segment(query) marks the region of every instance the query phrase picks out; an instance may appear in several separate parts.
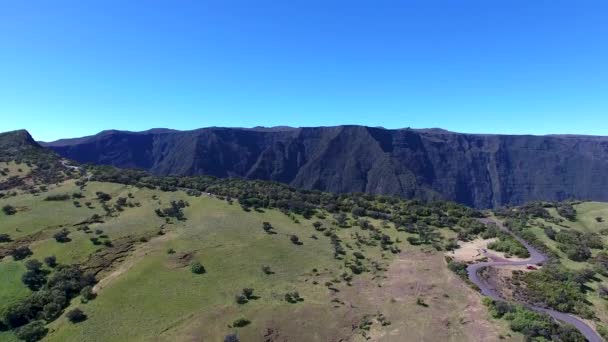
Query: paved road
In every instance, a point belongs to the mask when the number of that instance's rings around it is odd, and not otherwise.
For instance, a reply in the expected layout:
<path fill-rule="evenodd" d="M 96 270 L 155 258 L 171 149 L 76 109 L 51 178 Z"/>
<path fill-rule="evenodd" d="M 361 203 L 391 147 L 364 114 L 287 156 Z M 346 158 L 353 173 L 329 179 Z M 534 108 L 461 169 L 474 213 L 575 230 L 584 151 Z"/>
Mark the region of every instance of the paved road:
<path fill-rule="evenodd" d="M 521 261 L 494 261 L 472 264 L 467 267 L 468 276 L 470 280 L 480 288 L 482 294 L 487 296 L 495 300 L 503 301 L 504 300 L 496 291 L 486 284 L 484 280 L 479 276 L 479 272 L 482 268 L 492 266 L 512 266 L 543 263 L 547 260 L 546 256 L 541 253 L 524 240 L 515 235 L 499 222 L 491 219 L 480 219 L 484 223 L 494 223 L 502 230 L 511 235 L 524 246 L 526 247 L 530 255 L 528 259 Z M 547 314 L 557 320 L 573 325 L 586 337 L 589 342 L 601 342 L 605 341 L 586 323 L 577 317 L 562 312 L 530 305 L 526 305 L 529 309 Z"/>

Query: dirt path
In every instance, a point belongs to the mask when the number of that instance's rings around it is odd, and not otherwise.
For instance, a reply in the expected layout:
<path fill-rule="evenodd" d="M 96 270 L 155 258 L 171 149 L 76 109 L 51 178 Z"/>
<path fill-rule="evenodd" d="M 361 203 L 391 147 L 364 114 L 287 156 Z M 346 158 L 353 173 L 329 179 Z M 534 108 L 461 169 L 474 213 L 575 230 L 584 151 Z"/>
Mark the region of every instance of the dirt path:
<path fill-rule="evenodd" d="M 139 245 L 132 254 L 127 257 L 115 270 L 108 274 L 103 278 L 94 286 L 93 291 L 94 293 L 98 293 L 106 287 L 113 283 L 116 279 L 129 270 L 151 252 L 157 249 L 165 242 L 174 238 L 175 233 L 166 233 L 165 235 L 159 236 L 151 239 L 149 242 Z"/>

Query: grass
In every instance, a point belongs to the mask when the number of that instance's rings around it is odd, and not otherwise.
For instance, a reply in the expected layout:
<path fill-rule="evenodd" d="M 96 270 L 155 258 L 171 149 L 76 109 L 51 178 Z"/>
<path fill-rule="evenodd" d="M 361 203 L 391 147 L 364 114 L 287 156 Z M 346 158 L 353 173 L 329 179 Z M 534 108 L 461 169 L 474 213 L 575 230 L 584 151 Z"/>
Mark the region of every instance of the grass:
<path fill-rule="evenodd" d="M 584 202 L 574 206 L 577 212 L 577 217 L 575 221 L 571 221 L 565 220 L 559 225 L 554 224 L 543 220 L 536 220 L 547 226 L 552 226 L 555 230 L 564 229 L 570 229 L 583 232 L 600 233 L 608 227 L 608 222 L 597 222 L 595 217 L 601 217 L 608 221 L 608 203 L 592 202 Z M 587 291 L 587 299 L 593 304 L 593 310 L 600 321 L 604 324 L 608 324 L 608 301 L 599 297 L 596 290 L 600 284 L 608 287 L 608 278 L 598 274 L 596 276 L 600 282 L 590 282 L 586 284 L 594 291 Z M 539 239 L 557 253 L 563 265 L 571 269 L 578 270 L 593 267 L 589 262 L 579 262 L 570 260 L 558 247 L 558 243 L 548 238 L 541 228 L 533 226 L 530 229 Z M 605 245 L 608 246 L 608 237 L 604 235 L 600 235 Z M 553 209 L 548 210 L 553 217 L 559 217 L 558 213 Z M 592 250 L 593 255 L 597 254 L 599 250 Z"/>
<path fill-rule="evenodd" d="M 12 258 L 7 258 L 0 263 L 0 273 L 2 276 L 0 282 L 0 315 L 3 314 L 5 309 L 12 304 L 29 295 L 30 291 L 21 281 L 21 276 L 25 273 L 26 269 L 22 262 L 13 261 Z"/>
<path fill-rule="evenodd" d="M 73 225 L 103 211 L 94 193 L 102 191 L 111 195 L 110 206 L 120 197 L 129 197 L 128 201 L 139 206 L 127 207 L 101 223 L 89 224 L 92 231 L 100 229 L 111 241 L 129 236 L 137 239 L 141 236 L 153 237 L 147 242 L 138 243 L 135 251 L 115 269 L 117 273 L 104 284 L 96 299 L 84 305 L 76 298 L 65 312 L 78 307 L 90 318 L 78 324 L 72 324 L 63 316 L 49 324 L 48 341 L 69 341 L 222 340 L 230 332 L 237 332 L 243 341 L 259 341 L 269 327 L 280 330 L 281 336 L 297 340 L 324 341 L 339 336 L 351 336 L 353 327 L 366 315 L 385 310 L 393 325 L 386 327 L 373 326 L 374 333 L 385 334 L 397 327 L 399 336 L 408 336 L 415 330 L 418 337 L 433 340 L 449 336 L 451 341 L 465 341 L 471 338 L 465 331 L 470 326 L 462 324 L 463 312 L 477 296 L 448 271 L 443 261 L 443 255 L 428 246 L 411 246 L 405 239 L 412 234 L 396 231 L 393 226 L 379 229 L 406 252 L 408 275 L 397 273 L 388 278 L 384 271 L 373 271 L 372 261 L 387 269 L 395 262 L 396 255 L 380 248 L 356 243 L 355 233 L 367 237 L 370 232 L 357 226 L 336 229 L 346 252 L 343 260 L 335 260 L 330 238 L 313 228 L 313 221 L 321 221 L 325 227 L 332 228 L 331 214 L 324 219 L 296 217 L 300 223 L 276 210 L 244 212 L 239 205 L 204 196 L 192 198 L 181 191 L 165 192 L 116 184 L 92 182 L 81 192 L 72 180 L 49 188 L 48 192 L 37 196 L 26 194 L 0 200 L 0 205 L 10 204 L 22 210 L 13 216 L 1 216 L 0 233 L 7 233 L 16 238 L 43 232 L 30 246 L 37 260 L 55 254 L 59 263 L 79 263 L 104 245 L 94 246 L 88 238 L 97 234 L 77 231 Z M 22 263 L 6 258 L 0 262 L 0 307 L 28 295 L 29 291 L 19 280 L 25 269 Z M 187 220 L 167 222 L 154 213 L 154 209 L 167 207 L 172 200 L 186 200 L 190 205 L 183 210 Z M 363 255 L 362 264 L 372 272 L 358 275 L 351 282 L 341 278 L 343 273 L 352 273 L 344 265 L 345 261 L 355 262 L 355 251 Z M 75 207 L 71 201 L 43 201 L 47 195 L 82 192 L 81 208 Z M 391 305 L 389 295 L 381 286 L 398 281 L 395 291 L 406 291 L 401 295 L 403 303 Z M 259 298 L 242 305 L 236 304 L 234 296 L 249 286 Z M 70 230 L 70 243 L 57 243 L 51 235 L 64 227 Z M 484 321 L 496 331 L 507 331 L 501 322 L 491 321 L 481 314 L 475 321 Z M 293 304 L 285 302 L 285 293 L 297 291 L 304 301 Z M 206 274 L 192 274 L 189 264 L 199 261 L 206 269 Z M 250 319 L 251 323 L 241 328 L 229 327 L 238 318 Z M 415 305 L 416 298 L 422 294 L 429 305 L 426 309 Z M 267 234 L 262 228 L 264 222 L 270 222 L 277 234 Z M 444 321 L 429 322 L 429 317 L 441 317 L 450 322 L 449 327 L 443 326 Z M 297 246 L 289 238 L 295 234 L 303 244 Z M 262 273 L 262 265 L 270 266 L 274 274 Z M 326 286 L 327 281 L 341 292 L 335 293 Z M 0 332 L 0 340 L 10 340 L 11 336 Z M 375 227 L 383 227 L 379 220 L 369 220 Z M 83 205 L 86 201 L 92 202 L 93 210 Z M 453 232 L 441 230 L 445 236 L 454 236 Z M 162 226 L 165 235 L 156 235 Z M 409 287 L 418 289 L 410 294 Z M 336 299 L 345 302 L 337 305 Z M 174 254 L 166 253 L 173 248 Z"/>
<path fill-rule="evenodd" d="M 23 177 L 27 175 L 31 172 L 32 168 L 29 167 L 26 163 L 22 163 L 18 164 L 12 160 L 8 162 L 4 162 L 0 163 L 0 169 L 6 175 L 0 174 L 0 182 L 2 182 L 13 176 Z"/>

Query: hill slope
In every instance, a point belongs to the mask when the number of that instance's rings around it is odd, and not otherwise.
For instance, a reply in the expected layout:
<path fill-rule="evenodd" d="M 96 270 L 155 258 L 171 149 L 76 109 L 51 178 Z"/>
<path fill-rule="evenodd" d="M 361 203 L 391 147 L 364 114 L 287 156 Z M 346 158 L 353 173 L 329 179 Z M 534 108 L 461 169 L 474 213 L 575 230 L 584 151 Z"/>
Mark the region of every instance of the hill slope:
<path fill-rule="evenodd" d="M 301 188 L 337 192 L 363 192 L 429 199 L 442 198 L 481 208 L 518 204 L 534 200 L 564 200 L 570 198 L 608 200 L 608 178 L 603 176 L 608 173 L 608 138 L 585 136 L 519 136 L 459 134 L 436 129 L 430 130 L 393 130 L 356 126 L 301 128 L 281 127 L 274 129 L 209 128 L 190 131 L 173 131 L 155 130 L 143 132 L 105 131 L 95 136 L 57 141 L 46 145 L 65 157 L 84 162 L 146 169 L 157 175 L 193 175 L 206 174 L 221 177 L 234 176 L 279 181 Z"/>

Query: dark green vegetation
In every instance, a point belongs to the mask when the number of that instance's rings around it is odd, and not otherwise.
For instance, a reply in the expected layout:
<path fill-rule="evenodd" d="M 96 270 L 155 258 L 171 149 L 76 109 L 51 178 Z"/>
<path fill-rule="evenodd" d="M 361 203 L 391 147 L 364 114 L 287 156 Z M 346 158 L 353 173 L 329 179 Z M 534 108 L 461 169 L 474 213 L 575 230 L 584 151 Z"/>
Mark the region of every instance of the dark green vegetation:
<path fill-rule="evenodd" d="M 513 136 L 461 134 L 440 130 L 386 129 L 356 126 L 339 127 L 252 129 L 226 128 L 209 128 L 183 132 L 163 130 L 140 132 L 105 131 L 95 136 L 58 141 L 47 145 L 63 156 L 81 162 L 147 169 L 155 175 L 213 175 L 219 177 L 235 176 L 284 182 L 295 187 L 335 192 L 366 192 L 378 194 L 397 195 L 409 198 L 452 200 L 479 208 L 497 207 L 524 203 L 535 200 L 563 201 L 571 198 L 608 200 L 608 157 L 605 147 L 607 138 L 586 136 Z"/>
<path fill-rule="evenodd" d="M 573 327 L 568 325 L 558 324 L 548 315 L 538 313 L 527 309 L 520 305 L 505 303 L 507 302 L 494 301 L 484 297 L 484 303 L 489 309 L 492 316 L 496 318 L 501 318 L 509 321 L 512 330 L 521 333 L 528 339 L 538 341 L 542 341 L 540 338 L 551 341 L 585 342 L 586 340 L 582 334 Z"/>
<path fill-rule="evenodd" d="M 535 202 L 516 208 L 498 211 L 497 215 L 503 218 L 510 229 L 548 255 L 550 259 L 537 271 L 529 272 L 513 271 L 514 299 L 521 302 L 531 303 L 576 315 L 596 322 L 598 332 L 606 331 L 605 327 L 608 322 L 608 262 L 607 243 L 608 227 L 601 218 L 608 213 L 608 204 L 593 202 L 544 203 Z"/>

